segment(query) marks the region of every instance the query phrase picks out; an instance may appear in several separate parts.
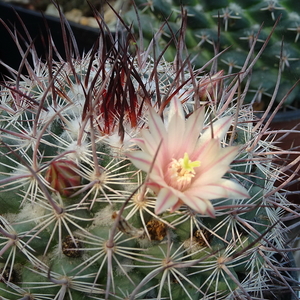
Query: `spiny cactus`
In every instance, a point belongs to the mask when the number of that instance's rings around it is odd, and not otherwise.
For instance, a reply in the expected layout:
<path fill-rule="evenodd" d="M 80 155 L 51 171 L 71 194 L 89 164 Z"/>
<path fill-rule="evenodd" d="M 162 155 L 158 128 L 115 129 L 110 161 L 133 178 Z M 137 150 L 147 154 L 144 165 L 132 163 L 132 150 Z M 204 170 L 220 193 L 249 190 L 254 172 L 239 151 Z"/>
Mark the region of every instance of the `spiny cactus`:
<path fill-rule="evenodd" d="M 126 42 L 114 42 L 109 32 L 113 47 L 106 49 L 104 32 L 107 28 L 98 15 L 101 35 L 91 51 L 80 57 L 73 36 L 67 38 L 68 26 L 62 28 L 66 49 L 66 60 L 50 46 L 47 60 L 42 62 L 36 54 L 33 41 L 28 37 L 27 50 L 23 51 L 17 34 L 8 28 L 24 59 L 18 71 L 11 70 L 11 78 L 7 78 L 1 87 L 0 226 L 0 299 L 213 299 L 297 299 L 297 287 L 285 221 L 292 220 L 298 216 L 298 209 L 287 200 L 283 188 L 290 178 L 285 178 L 288 167 L 281 168 L 277 158 L 282 152 L 262 121 L 254 118 L 252 107 L 243 103 L 249 84 L 241 90 L 241 83 L 246 81 L 257 58 L 250 52 L 241 72 L 231 77 L 224 76 L 222 72 L 204 75 L 202 68 L 194 70 L 189 59 L 182 60 L 180 54 L 186 49 L 182 39 L 176 42 L 178 54 L 173 64 L 166 62 L 161 54 L 152 52 L 152 44 L 146 49 L 136 41 L 126 25 Z M 22 68 L 26 68 L 27 74 L 21 74 Z M 135 46 L 134 55 L 128 50 Z M 49 45 L 54 45 L 49 34 Z M 278 180 L 280 187 L 273 186 Z"/>
<path fill-rule="evenodd" d="M 164 46 L 171 38 L 170 29 L 176 32 L 180 27 L 182 8 L 187 11 L 187 19 L 186 42 L 190 55 L 196 56 L 194 62 L 199 67 L 214 56 L 216 47 L 219 51 L 227 49 L 219 63 L 219 67 L 229 74 L 240 71 L 257 34 L 258 38 L 255 49 L 257 52 L 268 35 L 276 19 L 281 16 L 281 19 L 275 31 L 267 48 L 264 52 L 253 70 L 252 80 L 246 100 L 249 103 L 253 103 L 256 110 L 263 110 L 268 106 L 275 86 L 280 58 L 282 56 L 282 77 L 280 89 L 276 98 L 277 104 L 299 77 L 300 71 L 300 41 L 299 37 L 300 31 L 300 3 L 294 1 L 270 0 L 239 1 L 233 0 L 215 1 L 205 0 L 201 1 L 197 0 L 180 1 L 176 0 L 165 1 L 161 0 L 137 0 L 135 2 L 143 15 L 142 19 L 145 36 L 151 37 L 153 31 L 158 29 L 162 21 L 167 19 L 169 24 L 163 27 Z M 299 108 L 299 87 L 293 91 L 284 104 L 284 109 L 294 109 Z M 169 47 L 168 58 L 172 60 L 174 55 L 175 47 Z M 134 12 L 128 13 L 128 19 L 132 21 Z M 281 50 L 282 39 L 285 43 Z M 263 30 L 258 30 L 263 23 Z M 153 25 L 148 27 L 146 23 Z"/>

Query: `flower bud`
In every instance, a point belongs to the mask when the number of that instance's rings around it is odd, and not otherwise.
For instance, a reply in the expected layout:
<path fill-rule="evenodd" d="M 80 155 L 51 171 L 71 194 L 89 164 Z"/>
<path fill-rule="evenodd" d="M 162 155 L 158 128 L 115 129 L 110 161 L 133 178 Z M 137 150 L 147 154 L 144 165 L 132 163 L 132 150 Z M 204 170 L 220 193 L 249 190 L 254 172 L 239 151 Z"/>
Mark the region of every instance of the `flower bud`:
<path fill-rule="evenodd" d="M 222 80 L 224 71 L 222 70 L 212 76 L 206 77 L 202 79 L 198 82 L 198 93 L 200 101 L 204 101 L 212 99 L 214 101 L 217 89 L 217 88 L 221 81 Z"/>
<path fill-rule="evenodd" d="M 78 168 L 77 164 L 73 161 L 69 160 L 58 160 L 52 162 L 46 172 L 45 178 L 53 189 L 60 193 L 61 196 L 67 197 L 73 194 L 78 186 L 80 185 L 81 179 L 80 175 L 78 175 Z"/>

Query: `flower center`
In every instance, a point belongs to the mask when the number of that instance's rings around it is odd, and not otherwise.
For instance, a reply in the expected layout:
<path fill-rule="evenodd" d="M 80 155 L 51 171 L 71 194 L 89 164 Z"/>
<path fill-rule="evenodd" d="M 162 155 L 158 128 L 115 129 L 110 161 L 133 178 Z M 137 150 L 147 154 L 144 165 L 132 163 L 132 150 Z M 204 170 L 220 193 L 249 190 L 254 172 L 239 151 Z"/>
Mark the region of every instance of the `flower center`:
<path fill-rule="evenodd" d="M 181 191 L 187 188 L 190 184 L 192 179 L 195 175 L 195 171 L 194 168 L 200 166 L 200 161 L 191 161 L 187 153 L 185 153 L 183 158 L 178 159 L 180 160 L 172 159 L 171 163 L 169 164 L 166 178 L 169 185 Z"/>

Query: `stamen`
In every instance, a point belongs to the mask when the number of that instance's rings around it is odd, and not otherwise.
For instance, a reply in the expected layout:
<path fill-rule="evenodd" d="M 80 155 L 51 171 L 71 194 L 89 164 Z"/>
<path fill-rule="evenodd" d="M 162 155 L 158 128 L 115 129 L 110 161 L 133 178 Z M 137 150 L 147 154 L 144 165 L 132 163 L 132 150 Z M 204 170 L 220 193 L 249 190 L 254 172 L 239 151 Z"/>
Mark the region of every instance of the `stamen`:
<path fill-rule="evenodd" d="M 195 172 L 194 168 L 201 166 L 200 165 L 200 161 L 191 161 L 187 153 L 185 153 L 183 158 L 178 159 L 180 160 L 173 159 L 170 164 L 169 163 L 168 170 L 166 176 L 166 180 L 170 185 L 176 189 L 183 190 L 187 188 L 191 183 L 192 178 L 195 176 Z"/>

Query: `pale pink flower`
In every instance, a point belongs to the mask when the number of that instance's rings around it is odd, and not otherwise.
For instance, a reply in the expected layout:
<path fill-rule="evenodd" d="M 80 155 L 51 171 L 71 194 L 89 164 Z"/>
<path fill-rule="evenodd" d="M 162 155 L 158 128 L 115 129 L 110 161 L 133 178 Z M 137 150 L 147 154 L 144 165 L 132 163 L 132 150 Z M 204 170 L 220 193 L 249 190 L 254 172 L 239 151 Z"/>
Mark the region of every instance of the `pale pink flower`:
<path fill-rule="evenodd" d="M 149 111 L 148 124 L 149 128 L 141 131 L 141 138 L 134 139 L 135 144 L 142 150 L 129 152 L 128 157 L 137 168 L 148 173 L 147 186 L 151 188 L 157 197 L 156 202 L 155 213 L 159 214 L 169 209 L 172 213 L 184 204 L 201 214 L 207 214 L 214 217 L 215 211 L 210 200 L 221 198 L 243 199 L 249 197 L 247 190 L 239 184 L 233 181 L 222 178 L 229 169 L 230 164 L 239 152 L 239 146 L 222 147 L 220 141 L 225 135 L 232 123 L 231 117 L 225 117 L 218 120 L 210 127 L 203 131 L 204 115 L 204 107 L 198 109 L 186 119 L 180 102 L 175 98 L 171 105 L 168 122 L 166 126 L 159 115 L 151 107 Z"/>

